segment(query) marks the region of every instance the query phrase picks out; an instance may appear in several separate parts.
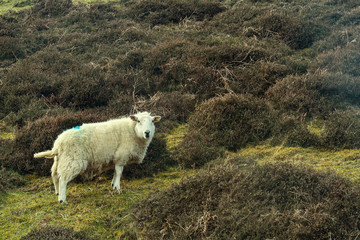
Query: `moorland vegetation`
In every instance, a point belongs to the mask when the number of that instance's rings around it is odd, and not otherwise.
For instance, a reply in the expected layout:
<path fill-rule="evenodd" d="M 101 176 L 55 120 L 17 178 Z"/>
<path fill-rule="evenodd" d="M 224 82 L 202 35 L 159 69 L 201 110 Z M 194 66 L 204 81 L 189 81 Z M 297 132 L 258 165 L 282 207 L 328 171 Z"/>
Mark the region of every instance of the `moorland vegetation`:
<path fill-rule="evenodd" d="M 360 235 L 360 193 L 357 179 L 350 181 L 333 173 L 315 170 L 307 166 L 284 163 L 257 165 L 255 158 L 229 157 L 247 146 L 266 143 L 272 146 L 298 147 L 334 151 L 360 148 L 360 2 L 356 0 L 215 0 L 134 0 L 85 3 L 68 0 L 31 0 L 17 3 L 19 7 L 28 6 L 20 11 L 5 11 L 0 16 L 0 111 L 1 129 L 0 148 L 0 192 L 26 185 L 25 175 L 49 176 L 52 160 L 34 159 L 32 154 L 50 148 L 56 136 L 64 130 L 83 123 L 100 121 L 144 110 L 156 113 L 163 117 L 144 163 L 125 167 L 124 176 L 128 179 L 140 179 L 154 176 L 176 165 L 181 169 L 202 168 L 197 174 L 142 198 L 127 210 L 132 217 L 130 230 L 121 237 L 132 239 L 266 239 L 352 239 Z M 68 239 L 87 239 L 86 232 L 70 229 L 65 226 L 39 226 L 22 239 L 35 239 L 45 235 L 62 235 Z M 179 139 L 169 144 L 176 130 L 182 129 Z"/>

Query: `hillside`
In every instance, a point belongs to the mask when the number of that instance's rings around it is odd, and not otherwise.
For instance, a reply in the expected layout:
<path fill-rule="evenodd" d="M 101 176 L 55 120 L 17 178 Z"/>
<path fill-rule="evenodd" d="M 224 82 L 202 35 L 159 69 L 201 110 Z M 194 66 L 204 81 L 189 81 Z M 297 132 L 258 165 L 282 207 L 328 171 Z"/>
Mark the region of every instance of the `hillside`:
<path fill-rule="evenodd" d="M 20 239 L 32 230 L 45 228 L 44 232 L 64 231 L 75 239 L 87 237 L 85 232 L 76 233 L 71 229 L 51 229 L 53 224 L 88 232 L 94 238 L 186 239 L 216 239 L 220 238 L 257 239 L 271 238 L 292 239 L 352 239 L 359 233 L 360 219 L 354 215 L 360 209 L 358 163 L 360 140 L 360 14 L 360 2 L 356 0 L 241 0 L 164 0 L 73 1 L 69 0 L 35 0 L 15 1 L 5 0 L 0 2 L 0 163 L 2 167 L 0 174 L 1 208 L 5 209 L 1 222 L 10 221 L 3 235 L 11 239 Z M 105 224 L 91 220 L 76 227 L 76 222 L 81 220 L 75 207 L 58 206 L 59 218 L 70 219 L 63 214 L 74 215 L 70 222 L 50 218 L 52 197 L 50 183 L 43 176 L 49 176 L 52 160 L 33 159 L 33 153 L 50 148 L 56 136 L 64 130 L 83 123 L 101 121 L 144 110 L 163 116 L 144 163 L 140 166 L 132 165 L 125 168 L 124 176 L 127 188 L 124 195 L 96 203 L 100 193 L 113 197 L 104 180 L 84 183 L 95 192 L 99 185 L 99 193 L 83 198 L 83 183 L 74 183 L 73 200 L 69 205 L 78 204 L 79 208 L 105 208 L 101 219 L 107 219 Z M 268 178 L 290 182 L 283 187 L 296 195 L 279 195 L 280 189 L 252 185 L 246 182 L 250 177 L 261 183 L 260 175 L 269 170 Z M 252 192 L 264 200 L 258 202 L 251 196 L 246 200 L 256 202 L 260 213 L 253 211 L 256 206 L 239 204 L 240 195 L 236 195 L 232 189 L 242 192 Z M 248 219 L 241 226 L 221 223 L 231 221 L 223 214 L 225 198 L 232 201 L 228 208 L 234 210 L 234 218 Z M 30 207 L 34 202 L 21 203 L 24 197 L 37 198 L 44 195 L 45 205 Z M 178 193 L 193 201 L 187 207 L 172 197 Z M 128 195 L 132 203 L 114 210 L 112 204 L 126 200 Z M 263 221 L 264 229 L 251 228 L 255 221 Z M 26 210 L 17 212 L 7 206 L 11 201 L 17 210 L 24 204 Z M 28 217 L 18 219 L 16 235 L 12 219 L 23 215 Z M 241 189 L 236 186 L 242 181 L 254 188 Z M 175 209 L 182 209 L 189 215 L 172 215 Z M 27 215 L 42 214 L 44 220 L 32 219 Z M 328 195 L 315 187 L 316 183 L 329 191 Z M 160 211 L 157 205 L 164 206 L 163 199 L 170 203 Z M 306 183 L 307 189 L 296 185 L 297 181 Z M 338 210 L 345 203 L 348 207 L 341 214 Z M 89 219 L 96 218 L 97 212 L 89 213 Z M 215 194 L 211 200 L 203 191 Z M 275 228 L 278 221 L 289 223 Z M 300 218 L 314 223 L 312 228 Z M 290 172 L 289 179 L 279 176 Z M 340 199 L 338 190 L 347 196 Z M 111 172 L 100 177 L 108 179 Z M 289 200 L 278 203 L 277 198 Z M 184 175 L 195 175 L 184 180 Z M 148 210 L 153 216 L 145 216 Z M 336 173 L 325 172 L 333 169 Z"/>

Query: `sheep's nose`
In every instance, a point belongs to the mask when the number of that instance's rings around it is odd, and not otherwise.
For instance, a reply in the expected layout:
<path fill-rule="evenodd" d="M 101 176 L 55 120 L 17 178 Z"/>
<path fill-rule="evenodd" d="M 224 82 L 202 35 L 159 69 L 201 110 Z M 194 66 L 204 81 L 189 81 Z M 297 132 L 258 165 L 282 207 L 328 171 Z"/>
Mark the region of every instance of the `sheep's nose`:
<path fill-rule="evenodd" d="M 145 137 L 148 138 L 150 137 L 150 131 L 145 131 Z"/>

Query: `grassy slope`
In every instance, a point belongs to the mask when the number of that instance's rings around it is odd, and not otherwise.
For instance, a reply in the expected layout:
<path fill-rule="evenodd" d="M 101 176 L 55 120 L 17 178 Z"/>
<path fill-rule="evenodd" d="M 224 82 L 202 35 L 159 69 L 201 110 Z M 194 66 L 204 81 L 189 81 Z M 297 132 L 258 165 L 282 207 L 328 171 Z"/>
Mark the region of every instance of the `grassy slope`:
<path fill-rule="evenodd" d="M 136 229 L 131 218 L 130 211 L 135 203 L 147 197 L 150 192 L 165 188 L 179 181 L 184 177 L 195 173 L 196 170 L 183 171 L 174 167 L 153 177 L 131 180 L 122 180 L 123 191 L 120 195 L 110 189 L 110 180 L 105 177 L 90 182 L 80 183 L 71 183 L 68 188 L 68 205 L 61 205 L 57 203 L 51 180 L 47 178 L 39 178 L 35 176 L 26 176 L 28 183 L 26 187 L 9 191 L 7 195 L 0 195 L 0 236 L 4 239 L 18 239 L 25 235 L 31 230 L 45 224 L 62 225 L 85 231 L 90 235 L 96 236 L 101 239 L 117 239 L 127 231 L 136 233 Z M 278 146 L 273 146 L 265 143 L 257 146 L 249 146 L 231 154 L 247 158 L 256 159 L 260 164 L 271 161 L 287 161 L 295 163 L 303 163 L 311 165 L 323 170 L 333 170 L 356 182 L 360 181 L 360 164 L 356 161 L 360 156 L 360 150 L 348 150 L 336 151 L 307 148 Z M 169 149 L 174 148 L 184 134 L 185 127 L 180 126 L 167 138 Z M 19 0 L 5 0 L 0 2 L 0 15 L 10 9 L 21 10 L 13 7 L 16 2 L 26 2 Z M 1 137 L 6 138 L 11 137 L 9 133 L 1 133 Z M 89 3 L 93 1 L 89 0 L 84 2 Z"/>
<path fill-rule="evenodd" d="M 22 10 L 30 7 L 30 1 L 22 0 L 3 0 L 1 1 L 0 2 L 0 14 L 2 14 L 9 11 L 9 10 L 16 11 Z"/>
<path fill-rule="evenodd" d="M 129 211 L 134 203 L 145 198 L 152 191 L 164 189 L 172 184 L 181 180 L 185 176 L 193 174 L 194 170 L 180 171 L 176 168 L 172 168 L 155 176 L 139 179 L 129 181 L 124 179 L 121 184 L 123 189 L 121 193 L 112 190 L 110 186 L 111 179 L 104 177 L 90 182 L 69 184 L 67 193 L 68 199 L 68 204 L 64 205 L 58 204 L 53 190 L 53 186 L 51 180 L 45 177 L 27 176 L 28 185 L 25 187 L 9 191 L 7 195 L 1 195 L 0 234 L 4 239 L 19 239 L 33 229 L 44 224 L 72 227 L 76 230 L 82 230 L 87 232 L 90 236 L 94 236 L 100 239 L 116 239 L 123 235 L 126 231 L 136 232 L 136 228 L 131 223 L 131 217 Z"/>
<path fill-rule="evenodd" d="M 347 149 L 339 151 L 331 150 L 325 150 L 313 148 L 290 147 L 280 146 L 272 146 L 268 144 L 262 144 L 264 145 L 250 146 L 240 150 L 235 155 L 256 160 L 260 164 L 271 162 L 287 162 L 295 164 L 305 164 L 310 165 L 319 170 L 332 170 L 355 182 L 360 182 L 360 163 L 358 160 L 360 157 L 360 150 L 356 149 Z"/>
<path fill-rule="evenodd" d="M 35 0 L 1 0 L 0 3 L 0 14 L 3 14 L 9 11 L 9 10 L 14 11 L 19 11 L 25 9 L 30 8 Z M 76 4 L 81 2 L 82 3 L 88 4 L 99 1 L 100 0 L 74 0 L 73 2 Z M 102 2 L 108 2 L 112 0 L 110 0 L 102 0 Z"/>
<path fill-rule="evenodd" d="M 102 176 L 93 181 L 82 183 L 69 183 L 67 191 L 67 197 L 68 205 L 62 205 L 57 202 L 57 197 L 54 193 L 53 186 L 51 179 L 46 177 L 37 177 L 33 175 L 25 176 L 28 183 L 25 187 L 9 191 L 5 194 L 0 195 L 0 207 L 1 211 L 0 216 L 0 235 L 7 239 L 19 239 L 33 229 L 45 224 L 71 227 L 78 231 L 80 230 L 85 231 L 91 236 L 101 239 L 117 239 L 128 232 L 136 233 L 136 228 L 133 223 L 130 213 L 133 204 L 147 197 L 150 192 L 163 189 L 179 181 L 185 177 L 196 173 L 196 170 L 181 170 L 176 167 L 172 167 L 167 170 L 152 177 L 128 180 L 124 179 L 121 180 L 122 192 L 119 194 L 110 187 L 111 179 L 105 176 Z M 186 128 L 180 125 L 168 136 L 167 141 L 168 148 L 171 149 L 178 144 L 179 140 L 185 134 Z"/>
<path fill-rule="evenodd" d="M 184 170 L 173 167 L 152 177 L 140 179 L 122 180 L 123 191 L 119 194 L 111 190 L 110 183 L 111 179 L 104 176 L 93 181 L 82 183 L 70 183 L 68 189 L 68 205 L 61 205 L 57 203 L 50 178 L 42 177 L 40 178 L 32 175 L 26 176 L 28 183 L 25 187 L 9 191 L 7 195 L 1 195 L 0 236 L 4 236 L 4 239 L 19 239 L 33 229 L 45 224 L 72 227 L 76 230 L 86 231 L 90 236 L 94 236 L 100 239 L 115 239 L 126 236 L 130 233 L 136 236 L 136 228 L 130 212 L 135 203 L 147 197 L 150 192 L 163 189 L 179 181 L 184 177 L 195 174 L 196 170 Z M 254 159 L 261 164 L 266 162 L 283 161 L 308 164 L 322 170 L 333 170 L 356 182 L 360 182 L 360 164 L 356 161 L 360 156 L 360 150 L 350 150 L 334 151 L 309 148 L 274 146 L 264 143 L 256 146 L 248 146 L 235 153 L 229 153 L 229 157 L 237 156 Z M 186 126 L 179 125 L 167 138 L 170 151 L 178 143 L 186 131 Z"/>

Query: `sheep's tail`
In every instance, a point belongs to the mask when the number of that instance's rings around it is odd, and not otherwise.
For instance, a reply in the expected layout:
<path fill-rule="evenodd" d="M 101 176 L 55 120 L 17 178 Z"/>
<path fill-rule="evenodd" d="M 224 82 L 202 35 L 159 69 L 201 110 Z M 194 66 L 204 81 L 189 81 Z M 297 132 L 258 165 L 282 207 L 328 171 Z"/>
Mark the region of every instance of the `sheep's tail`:
<path fill-rule="evenodd" d="M 54 151 L 50 150 L 47 150 L 47 151 L 36 153 L 34 154 L 34 158 L 44 158 L 42 157 L 49 158 L 53 158 L 58 155 L 52 152 Z"/>

